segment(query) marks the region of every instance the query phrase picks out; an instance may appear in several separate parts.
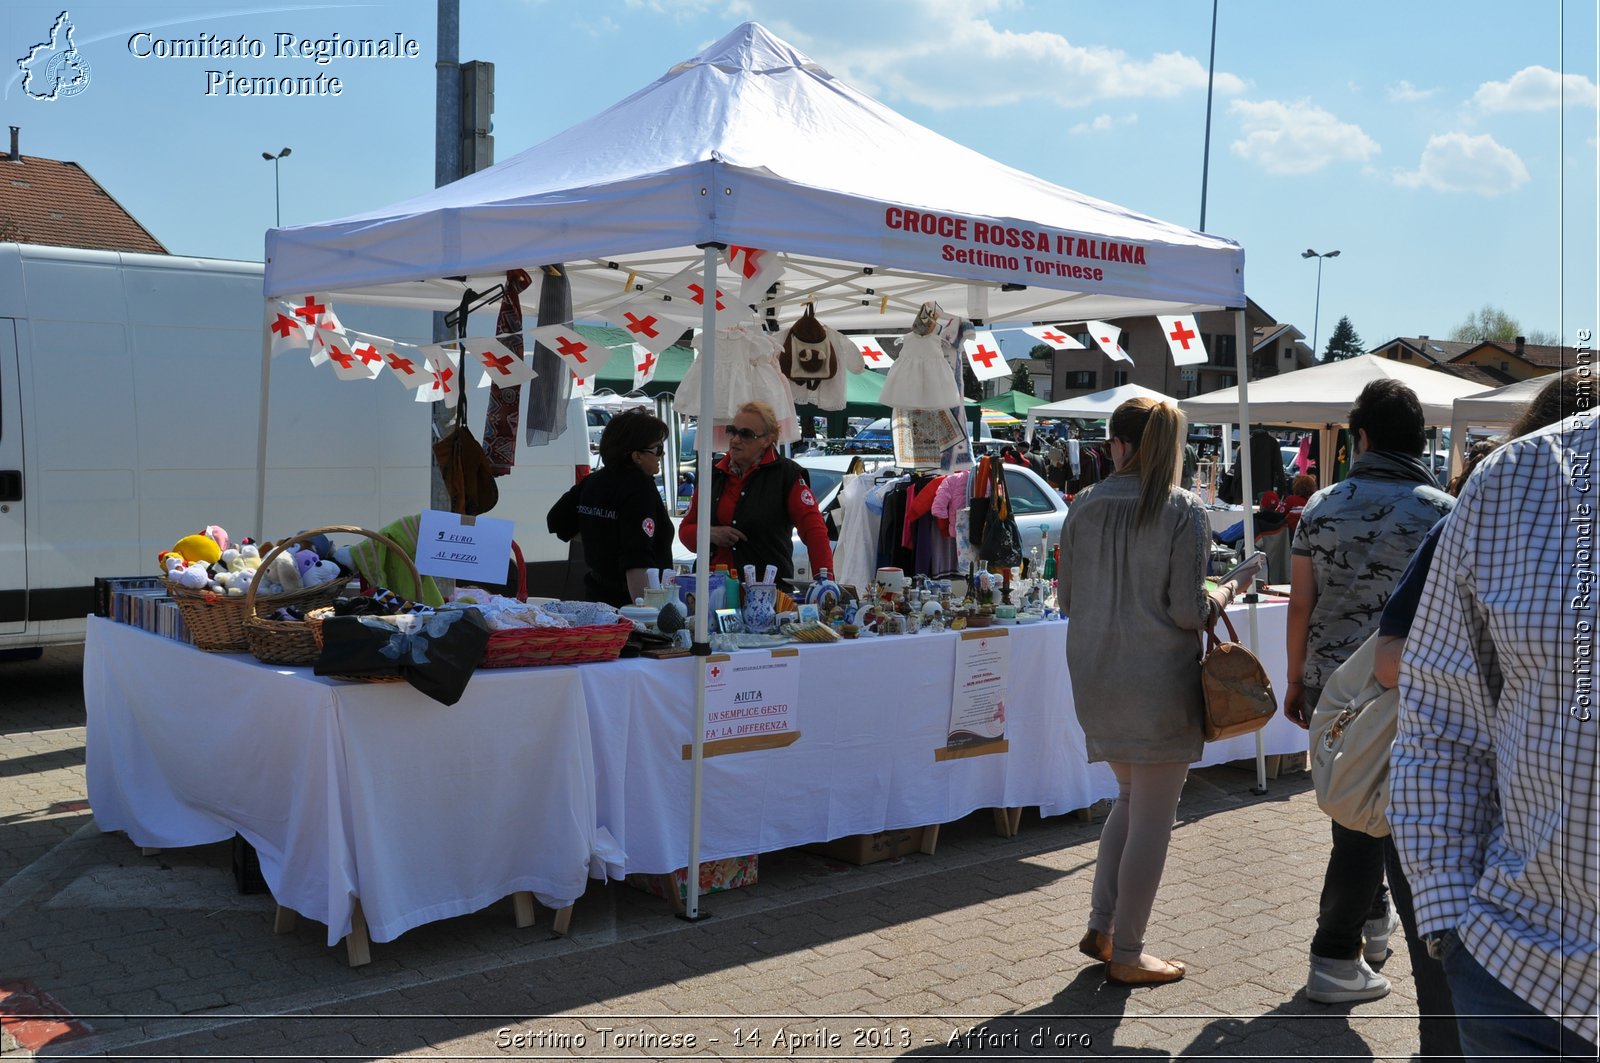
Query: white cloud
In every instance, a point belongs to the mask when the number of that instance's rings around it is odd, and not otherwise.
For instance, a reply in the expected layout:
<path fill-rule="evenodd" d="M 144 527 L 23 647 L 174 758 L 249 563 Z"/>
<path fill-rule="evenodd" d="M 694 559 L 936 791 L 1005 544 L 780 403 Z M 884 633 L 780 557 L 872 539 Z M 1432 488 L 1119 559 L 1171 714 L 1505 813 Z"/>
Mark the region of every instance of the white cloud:
<path fill-rule="evenodd" d="M 1117 117 L 1107 114 L 1102 114 L 1087 122 L 1079 122 L 1070 127 L 1069 133 L 1076 134 L 1107 132 L 1119 126 L 1134 124 L 1137 122 L 1137 114 L 1129 114 Z"/>
<path fill-rule="evenodd" d="M 1104 100 L 1163 99 L 1206 90 L 1207 63 L 1177 51 L 1135 57 L 1117 48 L 1072 42 L 1061 34 L 1041 31 L 1019 32 L 996 27 L 990 16 L 1018 9 L 1014 0 L 808 0 L 803 29 L 792 21 L 792 0 L 728 0 L 742 16 L 758 18 L 780 36 L 791 41 L 834 74 L 870 94 L 938 108 L 995 106 L 1042 101 L 1065 107 L 1087 106 Z M 1221 70 L 1215 78 L 1216 93 L 1227 95 L 1245 91 L 1243 79 Z M 656 0 L 629 0 L 633 3 L 660 3 Z"/>
<path fill-rule="evenodd" d="M 1469 192 L 1484 196 L 1494 196 L 1513 191 L 1530 180 L 1529 171 L 1516 153 L 1501 145 L 1487 134 L 1474 136 L 1457 132 L 1432 136 L 1423 150 L 1418 171 L 1398 173 L 1394 179 L 1401 187 L 1426 188 L 1448 192 Z"/>
<path fill-rule="evenodd" d="M 1563 102 L 1563 88 L 1566 106 L 1597 107 L 1597 85 L 1581 74 L 1562 75 L 1546 67 L 1535 65 L 1518 70 L 1509 80 L 1501 82 L 1493 81 L 1483 83 L 1475 93 L 1474 100 L 1483 110 L 1493 112 L 1534 111 L 1560 107 Z"/>
<path fill-rule="evenodd" d="M 1357 125 L 1342 122 L 1330 113 L 1306 101 L 1292 102 L 1235 100 L 1230 105 L 1230 112 L 1239 117 L 1244 136 L 1230 145 L 1234 153 L 1260 166 L 1268 173 L 1286 175 L 1313 173 L 1334 161 L 1364 161 L 1381 150 L 1380 146 Z"/>
<path fill-rule="evenodd" d="M 1429 98 L 1438 92 L 1438 88 L 1428 89 L 1420 89 L 1407 80 L 1401 80 L 1387 86 L 1385 90 L 1388 99 L 1392 102 L 1416 102 Z"/>

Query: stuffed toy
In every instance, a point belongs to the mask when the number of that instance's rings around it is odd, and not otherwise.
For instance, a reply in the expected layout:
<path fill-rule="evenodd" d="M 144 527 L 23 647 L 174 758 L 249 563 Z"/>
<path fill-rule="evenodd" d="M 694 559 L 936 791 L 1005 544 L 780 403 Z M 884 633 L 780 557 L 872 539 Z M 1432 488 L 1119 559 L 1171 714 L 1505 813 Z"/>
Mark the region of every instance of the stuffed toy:
<path fill-rule="evenodd" d="M 181 587 L 198 590 L 205 588 L 211 579 L 206 565 L 201 563 L 187 564 L 181 558 L 169 556 L 166 561 L 168 577 L 171 581 Z"/>
<path fill-rule="evenodd" d="M 277 554 L 268 565 L 269 571 L 264 578 L 263 589 L 274 594 L 296 591 L 302 588 L 299 565 L 294 554 L 288 551 L 284 551 Z"/>
<path fill-rule="evenodd" d="M 319 558 L 304 568 L 300 573 L 302 585 L 306 587 L 313 587 L 342 578 L 343 573 L 339 566 L 330 560 L 324 560 Z"/>
<path fill-rule="evenodd" d="M 206 526 L 203 534 L 214 541 L 221 552 L 230 549 L 230 540 L 227 532 L 222 527 L 215 525 Z"/>
<path fill-rule="evenodd" d="M 244 566 L 252 571 L 260 567 L 261 557 L 258 546 L 247 539 L 239 548 L 240 561 Z"/>
<path fill-rule="evenodd" d="M 178 541 L 171 550 L 181 555 L 185 561 L 191 563 L 199 561 L 208 565 L 220 559 L 221 550 L 216 541 L 203 534 L 188 535 Z"/>

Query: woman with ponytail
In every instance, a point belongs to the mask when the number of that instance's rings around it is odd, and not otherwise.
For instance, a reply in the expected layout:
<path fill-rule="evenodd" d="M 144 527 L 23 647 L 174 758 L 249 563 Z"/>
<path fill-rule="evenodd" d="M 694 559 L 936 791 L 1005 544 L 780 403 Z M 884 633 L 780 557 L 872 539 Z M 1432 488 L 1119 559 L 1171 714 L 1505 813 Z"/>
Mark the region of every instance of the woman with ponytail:
<path fill-rule="evenodd" d="M 1108 761 L 1118 781 L 1118 796 L 1102 831 L 1087 931 L 1079 951 L 1107 963 L 1107 980 L 1119 984 L 1159 984 L 1183 978 L 1185 966 L 1144 952 L 1144 935 L 1164 867 L 1173 821 L 1189 765 L 1201 756 L 1203 741 L 1198 635 L 1235 594 L 1235 583 L 1226 583 L 1208 596 L 1204 585 L 1211 537 L 1204 506 L 1195 495 L 1178 487 L 1187 420 L 1173 404 L 1138 397 L 1122 404 L 1111 415 L 1108 432 L 1114 473 L 1075 499 L 1063 536 L 1059 596 L 1069 619 L 1067 654 L 1077 716 L 1085 734 L 1089 761 Z"/>

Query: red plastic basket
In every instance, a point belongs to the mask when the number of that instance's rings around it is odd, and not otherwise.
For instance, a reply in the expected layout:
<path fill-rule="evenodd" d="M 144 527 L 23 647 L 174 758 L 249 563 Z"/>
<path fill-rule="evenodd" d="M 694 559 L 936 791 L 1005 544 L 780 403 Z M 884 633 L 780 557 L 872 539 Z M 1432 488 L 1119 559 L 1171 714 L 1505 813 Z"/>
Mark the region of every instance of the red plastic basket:
<path fill-rule="evenodd" d="M 617 659 L 634 625 L 624 618 L 615 624 L 558 628 L 527 628 L 491 631 L 481 668 L 525 667 L 590 663 Z M 517 564 L 518 582 L 516 598 L 520 601 L 527 601 L 526 565 L 520 547 L 513 541 L 512 547 Z"/>

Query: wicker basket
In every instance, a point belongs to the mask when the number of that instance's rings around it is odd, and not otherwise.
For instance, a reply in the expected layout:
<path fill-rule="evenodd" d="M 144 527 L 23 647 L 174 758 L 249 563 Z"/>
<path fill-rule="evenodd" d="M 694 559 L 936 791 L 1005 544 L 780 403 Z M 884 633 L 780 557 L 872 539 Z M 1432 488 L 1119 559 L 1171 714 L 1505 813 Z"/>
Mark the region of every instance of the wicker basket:
<path fill-rule="evenodd" d="M 319 534 L 358 534 L 372 538 L 404 556 L 404 551 L 395 543 L 380 534 L 357 527 L 341 525 L 312 529 L 275 547 L 264 558 L 244 597 L 246 605 L 242 627 L 249 652 L 265 663 L 288 665 L 306 665 L 314 663 L 320 655 L 320 645 L 309 623 L 305 620 L 289 621 L 267 619 L 259 615 L 259 603 L 267 602 L 275 609 L 287 604 L 307 604 L 303 603 L 285 603 L 282 596 L 258 598 L 257 593 L 263 574 L 274 557 L 295 543 Z M 332 588 L 332 592 L 321 595 L 311 605 L 321 607 L 339 596 L 349 581 L 341 578 L 311 589 L 317 591 Z"/>
<path fill-rule="evenodd" d="M 253 617 L 257 606 L 268 606 L 273 609 L 286 606 L 315 607 L 331 602 L 343 588 L 342 581 L 333 581 L 314 587 L 252 599 L 252 595 L 266 567 L 266 557 L 263 561 L 245 597 L 231 597 L 208 591 L 180 587 L 168 580 L 164 580 L 168 592 L 175 600 L 196 647 L 206 652 L 250 652 L 252 648 L 245 632 L 246 617 Z"/>
<path fill-rule="evenodd" d="M 422 580 L 409 553 L 396 542 L 380 533 L 353 526 L 338 526 L 322 530 L 328 533 L 338 532 L 363 535 L 381 544 L 404 560 L 412 576 L 414 585 L 421 588 Z M 309 659 L 303 663 L 315 663 L 321 653 L 324 643 L 322 627 L 324 621 L 333 615 L 331 603 L 306 612 L 304 626 L 309 633 L 313 644 Z M 361 676 L 338 675 L 329 675 L 325 677 L 352 682 L 380 683 L 405 681 L 402 675 Z"/>
<path fill-rule="evenodd" d="M 634 627 L 630 621 L 622 619 L 615 624 L 559 628 L 528 628 L 491 631 L 481 668 L 525 667 L 599 662 L 617 659 Z M 526 566 L 520 547 L 512 542 L 518 573 L 517 600 L 527 601 Z"/>

